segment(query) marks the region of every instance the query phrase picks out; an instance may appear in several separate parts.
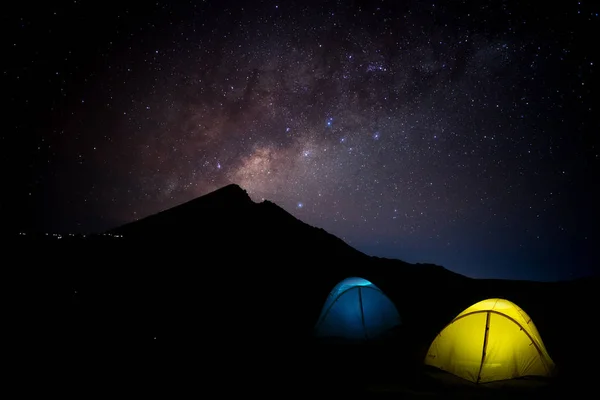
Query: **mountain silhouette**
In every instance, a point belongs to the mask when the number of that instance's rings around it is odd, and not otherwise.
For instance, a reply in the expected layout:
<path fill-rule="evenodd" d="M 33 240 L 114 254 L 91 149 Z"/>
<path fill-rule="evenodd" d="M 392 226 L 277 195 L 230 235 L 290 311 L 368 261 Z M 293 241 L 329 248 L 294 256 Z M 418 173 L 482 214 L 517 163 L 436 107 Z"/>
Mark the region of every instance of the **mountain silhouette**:
<path fill-rule="evenodd" d="M 469 279 L 440 266 L 431 264 L 410 264 L 399 260 L 371 257 L 355 249 L 337 237 L 320 228 L 314 227 L 298 219 L 273 202 L 266 200 L 259 203 L 253 202 L 245 190 L 234 183 L 175 207 L 110 230 L 107 234 L 122 236 L 128 246 L 174 246 L 178 248 L 192 244 L 196 250 L 200 250 L 205 254 L 217 254 L 225 259 L 238 259 L 249 260 L 255 256 L 263 265 L 273 265 L 285 270 L 284 264 L 301 261 L 308 262 L 303 267 L 306 272 L 313 270 L 323 273 L 339 270 L 344 275 L 354 268 L 357 273 L 364 273 L 365 267 L 381 266 L 385 269 L 395 268 L 414 280 L 434 276 L 447 282 Z M 325 272 L 319 263 L 324 261 L 330 262 Z"/>
<path fill-rule="evenodd" d="M 414 303 L 412 293 L 418 288 L 427 287 L 431 289 L 430 299 L 456 294 L 470 279 L 439 266 L 430 264 L 410 264 L 399 260 L 371 257 L 355 249 L 340 239 L 324 230 L 304 223 L 271 201 L 253 202 L 245 190 L 235 184 L 230 184 L 211 193 L 164 211 L 113 229 L 109 234 L 122 236 L 129 249 L 138 248 L 137 254 L 147 254 L 148 249 L 169 248 L 168 252 L 152 251 L 152 261 L 147 265 L 171 265 L 182 274 L 220 282 L 224 281 L 240 295 L 247 292 L 249 282 L 269 282 L 268 290 L 264 290 L 263 306 L 273 308 L 273 299 L 288 300 L 291 326 L 303 322 L 290 329 L 291 333 L 301 331 L 300 325 L 306 328 L 313 328 L 308 322 L 315 318 L 331 287 L 348 276 L 357 275 L 376 282 L 383 291 L 390 291 L 402 310 L 402 304 Z M 198 259 L 196 268 L 188 266 L 188 261 L 174 261 L 191 250 Z M 446 301 L 428 310 L 429 314 L 441 312 L 450 315 L 453 310 L 445 311 Z M 408 316 L 420 307 L 414 307 L 404 313 Z M 256 300 L 260 294 L 254 293 L 246 298 Z M 319 294 L 307 297 L 306 293 Z M 422 302 L 424 308 L 430 302 Z M 402 289 L 398 291 L 398 281 Z"/>
<path fill-rule="evenodd" d="M 367 256 L 351 247 L 338 238 L 321 229 L 313 227 L 297 219 L 275 204 L 267 200 L 260 203 L 253 202 L 245 190 L 235 184 L 231 184 L 186 203 L 111 230 L 108 234 L 121 235 L 132 242 L 177 243 L 194 243 L 197 248 L 213 251 L 221 251 L 227 257 L 237 256 L 246 257 L 259 252 L 265 261 L 276 255 L 288 258 L 292 256 L 304 259 L 312 257 L 341 259 L 346 258 L 367 258 Z M 241 249 L 249 253 L 240 253 Z M 232 247 L 236 252 L 231 252 Z"/>

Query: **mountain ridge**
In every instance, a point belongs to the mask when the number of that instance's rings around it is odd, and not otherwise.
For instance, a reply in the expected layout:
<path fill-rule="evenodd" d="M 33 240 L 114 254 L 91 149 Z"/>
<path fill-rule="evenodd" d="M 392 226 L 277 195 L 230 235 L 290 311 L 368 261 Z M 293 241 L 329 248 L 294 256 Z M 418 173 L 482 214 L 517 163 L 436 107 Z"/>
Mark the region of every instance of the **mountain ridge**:
<path fill-rule="evenodd" d="M 411 276 L 426 273 L 445 275 L 449 279 L 471 279 L 442 266 L 426 263 L 411 264 L 402 260 L 383 258 L 368 255 L 353 247 L 340 238 L 322 228 L 311 225 L 299 219 L 274 202 L 267 199 L 255 203 L 241 186 L 233 183 L 163 211 L 109 230 L 107 233 L 121 235 L 135 241 L 136 239 L 168 241 L 182 240 L 186 241 L 199 240 L 210 243 L 215 248 L 221 248 L 221 243 L 217 240 L 210 240 L 202 230 L 193 229 L 194 225 L 202 223 L 205 227 L 230 238 L 234 237 L 237 241 L 247 241 L 245 248 L 273 243 L 278 243 L 276 252 L 293 251 L 292 247 L 285 244 L 286 235 L 299 246 L 313 246 L 313 253 L 318 254 L 319 258 L 329 260 L 338 258 L 347 259 L 360 259 L 363 264 L 377 263 L 388 266 L 422 269 L 411 271 Z M 255 229 L 246 229 L 250 223 L 259 226 Z M 238 234 L 222 233 L 229 230 L 235 230 Z M 175 227 L 179 227 L 180 232 L 174 232 Z M 282 237 L 276 232 L 282 232 Z"/>

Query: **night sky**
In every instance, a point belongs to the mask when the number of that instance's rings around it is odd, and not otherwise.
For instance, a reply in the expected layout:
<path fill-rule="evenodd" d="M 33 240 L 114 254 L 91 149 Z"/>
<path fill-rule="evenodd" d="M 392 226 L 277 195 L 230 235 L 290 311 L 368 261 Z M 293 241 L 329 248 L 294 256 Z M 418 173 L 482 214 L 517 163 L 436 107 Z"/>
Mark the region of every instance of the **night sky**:
<path fill-rule="evenodd" d="M 27 231 L 98 232 L 183 203 L 230 183 L 240 184 L 256 202 L 268 198 L 308 224 L 321 227 L 367 254 L 437 264 L 471 277 L 554 280 L 590 275 L 600 263 L 594 247 L 598 240 L 600 102 L 598 96 L 600 3 L 593 1 L 536 2 L 510 1 L 298 1 L 181 1 L 176 6 L 162 1 L 105 3 L 74 1 L 38 6 L 23 2 L 2 13 L 3 153 L 17 158 L 3 173 L 17 172 L 20 182 L 12 199 L 21 205 L 18 229 Z"/>

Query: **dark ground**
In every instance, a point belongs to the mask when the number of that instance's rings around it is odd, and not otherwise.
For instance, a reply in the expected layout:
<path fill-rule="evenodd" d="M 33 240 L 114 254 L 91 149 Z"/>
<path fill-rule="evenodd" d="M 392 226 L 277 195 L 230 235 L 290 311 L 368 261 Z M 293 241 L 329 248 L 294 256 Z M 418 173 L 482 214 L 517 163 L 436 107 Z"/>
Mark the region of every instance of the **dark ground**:
<path fill-rule="evenodd" d="M 174 255 L 164 258 L 157 254 L 152 259 L 137 257 L 137 262 L 123 262 L 124 253 L 98 250 L 97 262 L 105 267 L 73 268 L 72 282 L 78 293 L 73 295 L 67 352 L 73 359 L 73 382 L 102 390 L 116 385 L 129 388 L 134 396 L 142 392 L 172 396 L 175 392 L 198 394 L 212 393 L 224 397 L 230 395 L 290 396 L 296 393 L 313 396 L 325 394 L 336 397 L 389 398 L 443 397 L 448 398 L 518 398 L 552 395 L 575 397 L 587 391 L 594 378 L 591 360 L 598 350 L 589 346 L 595 313 L 590 313 L 598 287 L 597 280 L 553 284 L 503 281 L 481 281 L 447 275 L 442 271 L 422 266 L 422 275 L 399 266 L 371 266 L 360 273 L 361 268 L 326 260 L 296 268 L 298 260 L 288 264 L 263 260 L 260 270 L 255 261 L 224 256 L 209 268 L 184 264 L 185 257 Z M 528 312 L 539 330 L 549 352 L 559 369 L 559 375 L 547 385 L 522 380 L 503 387 L 499 384 L 476 386 L 440 372 L 428 370 L 422 365 L 426 350 L 437 333 L 460 311 L 479 300 L 492 297 L 507 297 Z M 319 343 L 308 339 L 329 290 L 342 278 L 355 275 L 362 276 L 374 282 L 395 302 L 405 324 L 387 341 L 368 345 Z M 108 260 L 112 256 L 117 260 L 112 266 Z"/>
<path fill-rule="evenodd" d="M 513 399 L 552 396 L 579 398 L 588 396 L 589 383 L 557 378 L 551 382 L 525 380 L 476 386 L 444 373 L 431 370 L 403 358 L 403 351 L 388 346 L 369 349 L 355 346 L 327 347 L 323 348 L 292 344 L 274 349 L 247 344 L 242 346 L 238 343 L 232 346 L 197 343 L 196 347 L 181 343 L 177 345 L 161 343 L 159 339 L 144 349 L 140 346 L 87 349 L 79 353 L 80 362 L 71 377 L 71 389 L 78 393 L 115 393 L 150 396 L 172 397 L 179 395 L 208 395 L 212 397 L 246 396 L 257 395 L 264 397 L 291 397 L 301 395 L 314 397 L 326 395 L 332 398 L 357 397 L 368 398 L 476 398 Z"/>

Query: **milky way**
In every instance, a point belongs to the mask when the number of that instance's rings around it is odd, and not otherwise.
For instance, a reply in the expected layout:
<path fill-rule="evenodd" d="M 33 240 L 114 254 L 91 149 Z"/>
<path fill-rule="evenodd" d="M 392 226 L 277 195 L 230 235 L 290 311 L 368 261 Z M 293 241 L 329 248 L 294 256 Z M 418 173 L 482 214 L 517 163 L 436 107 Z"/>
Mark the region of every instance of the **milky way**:
<path fill-rule="evenodd" d="M 572 55 L 569 44 L 578 38 L 558 34 L 559 18 L 550 19 L 541 32 L 530 14 L 506 3 L 467 5 L 414 2 L 391 6 L 390 2 L 365 2 L 363 6 L 322 5 L 316 6 L 253 2 L 246 5 L 168 7 L 158 3 L 145 11 L 116 9 L 108 27 L 120 20 L 133 20 L 100 42 L 97 64 L 65 98 L 64 116 L 54 134 L 61 138 L 48 162 L 61 165 L 52 170 L 53 184 L 74 211 L 66 216 L 74 230 L 105 229 L 179 204 L 230 183 L 240 184 L 255 201 L 272 200 L 305 222 L 323 228 L 369 254 L 399 258 L 413 262 L 434 262 L 470 276 L 529 277 L 549 268 L 551 278 L 570 274 L 559 253 L 546 254 L 553 243 L 577 235 L 578 222 L 566 206 L 573 176 L 585 170 L 590 154 L 573 153 L 572 136 L 586 129 L 585 119 L 574 120 L 573 115 L 592 115 L 586 79 L 591 80 L 596 55 Z M 582 21 L 600 21 L 587 11 Z M 96 215 L 94 224 L 85 218 L 89 213 Z M 575 15 L 575 5 L 564 12 Z"/>

